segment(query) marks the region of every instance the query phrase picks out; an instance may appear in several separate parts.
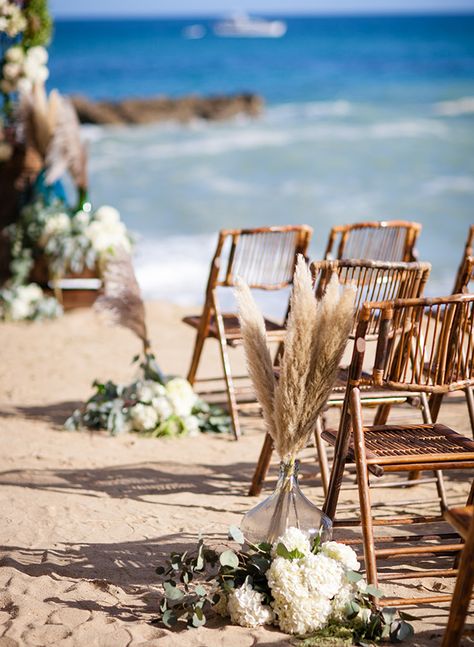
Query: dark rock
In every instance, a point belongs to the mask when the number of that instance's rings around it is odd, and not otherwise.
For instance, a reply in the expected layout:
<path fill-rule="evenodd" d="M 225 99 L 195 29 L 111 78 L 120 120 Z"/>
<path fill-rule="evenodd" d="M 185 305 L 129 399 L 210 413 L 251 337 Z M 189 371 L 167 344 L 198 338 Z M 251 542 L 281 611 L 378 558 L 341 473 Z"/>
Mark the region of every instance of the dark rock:
<path fill-rule="evenodd" d="M 98 124 L 145 124 L 163 121 L 172 121 L 187 122 L 195 118 L 199 118 L 207 120 L 222 120 L 229 119 L 239 114 L 246 114 L 252 116 L 258 116 L 263 110 L 263 100 L 260 96 L 253 94 L 237 94 L 208 97 L 201 97 L 192 95 L 176 99 L 164 97 L 155 97 L 143 99 L 127 99 L 120 101 L 92 101 L 82 96 L 75 96 L 71 97 L 81 123 Z"/>

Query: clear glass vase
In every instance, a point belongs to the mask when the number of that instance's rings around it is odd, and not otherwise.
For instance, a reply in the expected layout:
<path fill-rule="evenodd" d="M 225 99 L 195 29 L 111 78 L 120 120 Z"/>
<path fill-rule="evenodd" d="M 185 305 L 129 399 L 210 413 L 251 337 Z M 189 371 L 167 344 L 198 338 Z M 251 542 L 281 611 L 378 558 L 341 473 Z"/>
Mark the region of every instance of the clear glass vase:
<path fill-rule="evenodd" d="M 311 539 L 320 533 L 322 541 L 329 541 L 332 536 L 332 523 L 329 517 L 307 499 L 301 491 L 298 482 L 299 461 L 280 462 L 280 474 L 274 493 L 248 512 L 244 517 L 241 524 L 241 530 L 248 541 L 254 543 L 265 542 L 272 543 L 290 527 L 295 527 L 307 533 Z"/>

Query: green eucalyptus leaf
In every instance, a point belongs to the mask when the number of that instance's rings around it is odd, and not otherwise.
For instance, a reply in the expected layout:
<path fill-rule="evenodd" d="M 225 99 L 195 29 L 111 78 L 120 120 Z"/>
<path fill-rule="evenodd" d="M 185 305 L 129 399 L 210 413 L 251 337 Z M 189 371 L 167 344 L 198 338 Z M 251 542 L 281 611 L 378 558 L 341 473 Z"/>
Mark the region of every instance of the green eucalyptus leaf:
<path fill-rule="evenodd" d="M 184 596 L 183 592 L 174 585 L 169 582 L 164 582 L 163 587 L 165 591 L 166 597 L 170 600 L 176 601 L 182 599 Z"/>
<path fill-rule="evenodd" d="M 363 575 L 357 572 L 352 570 L 348 570 L 346 573 L 346 577 L 349 582 L 356 583 L 363 579 Z"/>
<path fill-rule="evenodd" d="M 166 611 L 165 612 L 162 617 L 162 621 L 165 626 L 170 627 L 176 625 L 177 621 L 176 614 L 170 609 Z"/>
<path fill-rule="evenodd" d="M 222 566 L 228 566 L 231 568 L 237 568 L 239 563 L 238 557 L 235 552 L 229 549 L 220 554 L 219 560 Z"/>
<path fill-rule="evenodd" d="M 201 597 L 202 597 L 206 595 L 206 590 L 202 585 L 198 585 L 195 589 L 195 594 Z"/>
<path fill-rule="evenodd" d="M 392 623 L 390 637 L 391 641 L 395 643 L 399 643 L 404 641 L 414 635 L 414 631 L 412 625 L 402 620 Z"/>
<path fill-rule="evenodd" d="M 241 530 L 236 526 L 230 526 L 228 534 L 229 534 L 229 538 L 232 539 L 239 544 L 244 544 L 245 540 L 244 536 Z"/>
<path fill-rule="evenodd" d="M 365 593 L 368 595 L 378 598 L 382 597 L 383 595 L 382 591 L 375 586 L 371 584 L 370 584 L 366 586 Z"/>
<path fill-rule="evenodd" d="M 356 617 L 358 614 L 360 610 L 360 606 L 359 605 L 355 600 L 352 600 L 346 605 L 345 610 L 345 615 L 346 615 L 348 619 L 352 619 Z"/>

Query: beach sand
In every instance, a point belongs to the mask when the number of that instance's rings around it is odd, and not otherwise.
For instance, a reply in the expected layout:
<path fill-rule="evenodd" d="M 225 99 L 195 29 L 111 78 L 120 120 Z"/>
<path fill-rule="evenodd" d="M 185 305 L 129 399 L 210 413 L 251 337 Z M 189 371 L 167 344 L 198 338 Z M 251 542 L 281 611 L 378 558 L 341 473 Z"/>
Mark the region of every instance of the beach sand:
<path fill-rule="evenodd" d="M 263 436 L 261 424 L 253 418 L 246 421 L 244 437 L 237 443 L 229 437 L 205 435 L 195 438 L 157 440 L 128 435 L 115 438 L 102 434 L 62 431 L 61 424 L 74 408 L 91 394 L 91 382 L 96 378 L 129 381 L 135 372 L 129 361 L 140 347 L 129 331 L 108 327 L 91 311 L 75 311 L 56 321 L 33 324 L 1 324 L 0 331 L 2 358 L 0 369 L 0 513 L 0 647 L 31 645 L 71 647 L 174 646 L 233 647 L 290 645 L 288 636 L 271 629 L 247 630 L 213 618 L 208 627 L 176 633 L 152 626 L 161 589 L 154 570 L 166 552 L 191 546 L 200 532 L 217 542 L 225 538 L 229 524 L 239 524 L 242 515 L 257 502 L 246 495 Z M 185 375 L 195 333 L 179 321 L 185 310 L 165 303 L 147 303 L 150 332 L 162 368 L 169 373 Z M 419 620 L 414 623 L 417 633 L 410 645 L 438 645 L 447 616 L 447 604 L 412 608 Z M 409 489 L 378 489 L 377 496 L 399 510 L 405 499 L 425 498 L 425 509 L 432 509 L 433 486 L 424 485 Z M 302 488 L 317 504 L 323 501 L 312 448 L 307 448 L 302 469 Z M 442 410 L 441 418 L 469 436 L 470 432 L 465 402 L 454 397 Z M 462 504 L 468 492 L 468 475 L 460 473 L 446 480 L 450 504 Z M 429 589 L 452 590 L 453 580 L 437 578 L 416 589 L 417 580 L 405 582 L 422 596 Z M 218 361 L 217 343 L 209 341 L 205 369 L 209 374 Z M 261 497 L 269 493 L 275 478 L 275 465 Z M 344 491 L 345 502 L 356 501 L 355 489 Z M 413 417 L 413 411 L 403 410 L 400 415 Z"/>

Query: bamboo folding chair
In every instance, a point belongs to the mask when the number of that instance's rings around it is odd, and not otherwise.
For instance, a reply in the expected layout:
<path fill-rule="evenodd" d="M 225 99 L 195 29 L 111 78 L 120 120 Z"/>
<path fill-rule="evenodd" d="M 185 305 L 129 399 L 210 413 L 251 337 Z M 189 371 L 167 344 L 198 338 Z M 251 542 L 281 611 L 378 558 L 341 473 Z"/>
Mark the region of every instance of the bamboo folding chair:
<path fill-rule="evenodd" d="M 445 518 L 461 536 L 466 541 L 459 559 L 458 574 L 452 600 L 448 622 L 443 638 L 442 647 L 459 647 L 467 614 L 474 583 L 474 505 L 462 507 L 452 508 L 445 512 Z"/>
<path fill-rule="evenodd" d="M 454 295 L 435 299 L 408 299 L 364 304 L 359 317 L 339 431 L 324 430 L 323 438 L 335 446 L 335 453 L 324 511 L 334 520 L 346 462 L 355 462 L 360 506 L 360 518 L 342 521 L 337 525 L 362 526 L 365 567 L 368 583 L 378 585 L 377 557 L 420 556 L 430 554 L 434 556 L 460 550 L 461 543 L 442 543 L 451 536 L 434 533 L 381 538 L 381 542 L 390 541 L 391 547 L 375 547 L 374 526 L 404 526 L 417 523 L 428 524 L 441 521 L 447 507 L 442 471 L 474 469 L 474 442 L 432 417 L 425 398 L 430 394 L 447 393 L 474 385 L 474 295 Z M 377 477 L 387 472 L 435 471 L 438 498 L 441 514 L 437 516 L 418 515 L 409 517 L 372 518 L 369 472 Z M 363 425 L 361 390 L 365 385 L 396 391 L 419 392 L 426 405 L 422 408 L 425 424 Z M 375 358 L 371 375 L 363 372 L 366 340 L 373 331 L 374 321 L 378 322 Z M 450 596 L 439 595 L 432 597 L 383 600 L 385 606 L 446 601 Z M 405 571 L 402 577 L 448 576 L 456 574 L 456 570 L 452 568 L 419 572 Z M 400 579 L 400 574 L 383 573 L 379 579 Z M 437 544 L 421 542 L 426 537 L 438 540 Z M 394 547 L 408 540 L 417 545 Z M 474 487 L 467 503 L 473 503 Z"/>
<path fill-rule="evenodd" d="M 463 256 L 457 273 L 453 290 L 453 294 L 471 291 L 469 289 L 470 281 L 474 278 L 473 274 L 474 264 L 473 254 L 474 236 L 474 225 L 471 225 L 469 229 L 467 239 L 465 244 Z"/>
<path fill-rule="evenodd" d="M 234 347 L 242 343 L 238 317 L 235 312 L 227 313 L 222 312 L 218 292 L 220 288 L 234 288 L 236 278 L 241 278 L 253 289 L 278 291 L 287 288 L 291 285 L 298 254 L 306 255 L 313 229 L 306 225 L 280 226 L 235 230 L 224 230 L 220 231 L 216 250 L 211 265 L 205 296 L 205 302 L 201 315 L 184 317 L 183 321 L 197 329 L 195 344 L 187 379 L 192 384 L 198 381 L 196 376 L 205 340 L 214 337 L 219 343 L 229 411 L 233 425 L 234 435 L 237 440 L 240 435 L 238 392 L 235 387 L 227 347 Z M 270 340 L 281 343 L 284 337 L 284 325 L 265 319 L 266 329 Z"/>
<path fill-rule="evenodd" d="M 415 245 L 421 230 L 421 225 L 415 222 L 405 221 L 378 221 L 372 222 L 355 223 L 347 225 L 336 226 L 331 229 L 324 258 L 329 259 L 371 259 L 398 262 L 396 261 L 412 262 L 417 260 Z"/>
<path fill-rule="evenodd" d="M 340 284 L 345 285 L 350 284 L 356 288 L 354 325 L 352 339 L 355 332 L 358 313 L 365 301 L 384 300 L 399 298 L 421 297 L 432 266 L 428 263 L 398 263 L 364 260 L 313 261 L 311 268 L 315 283 L 315 298 L 322 296 L 333 273 L 337 273 Z M 270 436 L 267 432 L 249 490 L 249 496 L 255 496 L 260 493 L 269 468 L 273 451 L 273 444 Z M 376 418 L 381 425 L 386 421 L 392 404 L 406 402 L 406 396 L 376 392 L 372 389 L 367 389 L 363 396 L 365 405 L 379 406 Z M 323 488 L 326 495 L 329 479 L 329 471 L 325 447 L 321 439 L 322 423 L 319 419 L 314 434 Z M 328 402 L 328 407 L 342 406 L 348 369 L 340 368 L 338 378 Z M 374 333 L 376 329 L 374 321 Z"/>

